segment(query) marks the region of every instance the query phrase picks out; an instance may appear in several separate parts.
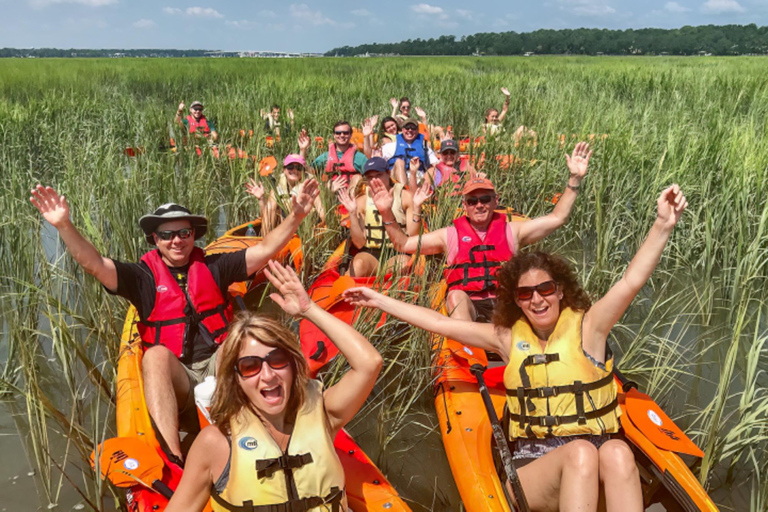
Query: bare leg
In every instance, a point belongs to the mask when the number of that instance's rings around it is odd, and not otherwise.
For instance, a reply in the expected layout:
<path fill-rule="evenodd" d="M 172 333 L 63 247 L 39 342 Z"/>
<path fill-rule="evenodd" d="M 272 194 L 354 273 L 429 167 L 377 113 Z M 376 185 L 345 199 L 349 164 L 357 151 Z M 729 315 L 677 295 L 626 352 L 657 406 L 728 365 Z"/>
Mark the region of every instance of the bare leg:
<path fill-rule="evenodd" d="M 142 365 L 145 399 L 149 413 L 172 454 L 182 459 L 181 446 L 179 436 L 179 406 L 187 399 L 190 389 L 189 378 L 177 357 L 164 346 L 155 346 L 146 350 L 143 358 Z"/>
<path fill-rule="evenodd" d="M 392 273 L 396 273 L 400 275 L 404 275 L 410 272 L 411 268 L 410 261 L 411 263 L 411 256 L 402 254 L 393 257 L 389 259 L 386 263 L 385 270 L 384 269 L 385 274 Z"/>
<path fill-rule="evenodd" d="M 367 277 L 375 274 L 378 266 L 378 261 L 372 254 L 365 252 L 361 252 L 355 255 L 350 266 L 349 275 L 353 277 Z"/>
<path fill-rule="evenodd" d="M 408 184 L 407 180 L 407 176 L 405 170 L 405 162 L 402 158 L 395 161 L 394 166 L 391 171 L 392 180 L 393 179 L 404 185 Z"/>
<path fill-rule="evenodd" d="M 606 508 L 610 512 L 620 511 L 625 512 L 643 512 L 643 499 L 639 475 L 634 456 L 630 448 L 624 441 L 616 439 L 605 443 L 598 449 L 599 461 L 599 469 L 600 481 L 605 493 Z"/>
<path fill-rule="evenodd" d="M 576 440 L 557 448 L 517 471 L 531 511 L 576 512 L 595 511 L 598 503 L 598 452 L 595 446 L 585 440 Z"/>
<path fill-rule="evenodd" d="M 446 302 L 446 306 L 450 317 L 461 320 L 472 321 L 476 319 L 477 315 L 476 311 L 468 294 L 461 290 L 449 290 Z"/>

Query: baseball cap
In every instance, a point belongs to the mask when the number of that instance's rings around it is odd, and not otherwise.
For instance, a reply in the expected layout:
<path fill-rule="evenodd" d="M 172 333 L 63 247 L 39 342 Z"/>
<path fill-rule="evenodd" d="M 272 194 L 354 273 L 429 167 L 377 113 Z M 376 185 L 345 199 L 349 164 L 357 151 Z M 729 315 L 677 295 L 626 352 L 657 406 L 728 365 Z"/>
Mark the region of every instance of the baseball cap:
<path fill-rule="evenodd" d="M 305 167 L 306 167 L 306 161 L 301 155 L 297 154 L 290 154 L 285 157 L 283 163 L 283 167 L 293 163 L 297 163 Z"/>
<path fill-rule="evenodd" d="M 407 118 L 401 122 L 400 127 L 404 127 L 409 124 L 414 124 L 418 129 L 419 125 L 419 121 L 417 119 L 410 117 L 412 118 Z"/>
<path fill-rule="evenodd" d="M 459 152 L 459 145 L 455 140 L 451 139 L 446 139 L 441 142 L 440 150 L 439 152 L 441 153 L 447 150 L 451 150 Z"/>
<path fill-rule="evenodd" d="M 191 105 L 190 104 L 190 109 L 192 109 L 196 107 L 204 108 L 203 104 L 199 101 L 193 101 Z"/>
<path fill-rule="evenodd" d="M 388 172 L 389 168 L 387 161 L 381 157 L 371 157 L 365 164 L 362 171 L 362 175 L 369 171 L 373 171 Z"/>
<path fill-rule="evenodd" d="M 468 180 L 464 187 L 462 191 L 462 195 L 466 195 L 476 190 L 489 190 L 495 192 L 495 188 L 490 180 L 486 178 L 475 177 Z"/>

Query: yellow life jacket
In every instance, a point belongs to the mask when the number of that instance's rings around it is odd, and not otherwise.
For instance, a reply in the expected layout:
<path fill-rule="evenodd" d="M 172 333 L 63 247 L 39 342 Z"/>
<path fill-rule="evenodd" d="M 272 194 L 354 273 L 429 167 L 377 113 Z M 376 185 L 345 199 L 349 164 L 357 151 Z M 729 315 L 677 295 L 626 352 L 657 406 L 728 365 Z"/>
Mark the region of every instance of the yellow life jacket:
<path fill-rule="evenodd" d="M 322 384 L 316 380 L 309 380 L 305 402 L 298 414 L 286 453 L 283 452 L 257 416 L 246 408 L 232 420 L 232 437 L 230 461 L 230 476 L 225 488 L 220 494 L 212 490 L 214 512 L 285 512 L 300 511 L 335 512 L 348 509 L 344 491 L 345 479 L 343 468 L 334 448 L 323 401 Z"/>
<path fill-rule="evenodd" d="M 391 247 L 391 242 L 388 237 L 380 215 L 376 207 L 370 194 L 366 192 L 365 228 L 366 234 L 366 242 L 365 247 L 376 249 L 380 248 L 384 245 Z M 402 200 L 403 185 L 399 183 L 394 184 L 392 212 L 396 221 L 402 229 L 406 229 L 406 215 L 403 209 Z"/>
<path fill-rule="evenodd" d="M 609 354 L 604 369 L 599 368 L 583 351 L 581 331 L 584 312 L 565 308 L 561 312 L 556 326 L 543 351 L 538 338 L 525 318 L 518 320 L 511 328 L 511 352 L 504 376 L 509 414 L 509 436 L 511 440 L 518 438 L 539 438 L 591 434 L 598 435 L 618 432 L 620 411 L 617 399 L 617 387 L 613 377 L 613 358 Z"/>
<path fill-rule="evenodd" d="M 286 177 L 284 173 L 281 173 L 277 179 L 275 186 L 275 198 L 281 218 L 283 219 L 289 215 L 291 211 L 292 201 L 292 196 L 297 195 L 301 184 L 300 183 L 290 188 Z"/>

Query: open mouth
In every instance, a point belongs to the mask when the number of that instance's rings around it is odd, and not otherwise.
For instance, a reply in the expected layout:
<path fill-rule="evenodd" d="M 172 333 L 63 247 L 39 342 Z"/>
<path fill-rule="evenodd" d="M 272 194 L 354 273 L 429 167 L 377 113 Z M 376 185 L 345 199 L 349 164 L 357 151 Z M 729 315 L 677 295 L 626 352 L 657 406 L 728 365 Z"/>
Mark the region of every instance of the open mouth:
<path fill-rule="evenodd" d="M 546 314 L 549 310 L 549 306 L 541 306 L 543 307 L 533 308 L 530 309 L 533 314 L 537 316 L 541 316 Z"/>
<path fill-rule="evenodd" d="M 283 395 L 283 391 L 281 386 L 278 385 L 271 388 L 263 388 L 260 392 L 268 404 L 275 404 L 279 403 L 282 399 Z"/>

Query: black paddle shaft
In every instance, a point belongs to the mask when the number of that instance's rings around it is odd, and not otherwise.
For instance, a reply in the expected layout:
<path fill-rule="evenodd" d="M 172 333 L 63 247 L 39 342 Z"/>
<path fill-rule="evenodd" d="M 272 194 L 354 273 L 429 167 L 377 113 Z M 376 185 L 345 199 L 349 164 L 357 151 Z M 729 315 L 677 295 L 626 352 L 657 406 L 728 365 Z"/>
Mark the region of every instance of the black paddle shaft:
<path fill-rule="evenodd" d="M 515 508 L 521 512 L 529 512 L 530 510 L 514 465 L 512 461 L 512 456 L 497 415 L 489 392 L 483 377 L 486 368 L 479 364 L 473 364 L 470 368 L 471 373 L 475 376 L 492 428 L 494 438 L 501 457 L 503 466 L 514 493 L 517 504 Z"/>
<path fill-rule="evenodd" d="M 174 491 L 169 488 L 166 484 L 159 480 L 155 480 L 152 484 L 152 488 L 157 492 L 169 500 L 173 497 Z"/>

